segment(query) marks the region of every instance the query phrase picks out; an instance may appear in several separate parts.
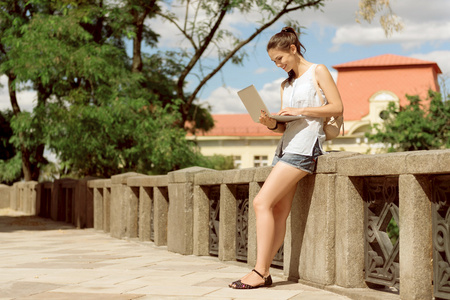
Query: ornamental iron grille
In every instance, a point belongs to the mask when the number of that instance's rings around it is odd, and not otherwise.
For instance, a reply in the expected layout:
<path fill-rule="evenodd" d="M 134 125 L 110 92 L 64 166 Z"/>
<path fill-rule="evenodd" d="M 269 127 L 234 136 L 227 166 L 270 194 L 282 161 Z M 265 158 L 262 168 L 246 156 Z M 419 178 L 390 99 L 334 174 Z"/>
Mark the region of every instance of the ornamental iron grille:
<path fill-rule="evenodd" d="M 236 259 L 242 261 L 247 261 L 248 241 L 248 221 L 249 199 L 249 185 L 237 185 L 236 188 L 237 215 L 236 232 Z"/>
<path fill-rule="evenodd" d="M 431 181 L 432 189 L 432 204 L 433 232 L 433 247 L 434 293 L 435 299 L 450 299 L 450 217 L 450 175 L 435 176 Z"/>
<path fill-rule="evenodd" d="M 398 181 L 398 177 L 369 177 L 364 179 L 365 191 L 364 199 L 365 203 L 365 281 L 371 286 L 387 286 L 399 289 L 399 241 L 397 231 L 399 220 L 399 202 Z"/>
<path fill-rule="evenodd" d="M 220 218 L 219 214 L 220 210 L 220 185 L 210 186 L 208 193 L 209 205 L 209 254 L 213 256 L 218 256 L 219 238 L 219 230 Z"/>

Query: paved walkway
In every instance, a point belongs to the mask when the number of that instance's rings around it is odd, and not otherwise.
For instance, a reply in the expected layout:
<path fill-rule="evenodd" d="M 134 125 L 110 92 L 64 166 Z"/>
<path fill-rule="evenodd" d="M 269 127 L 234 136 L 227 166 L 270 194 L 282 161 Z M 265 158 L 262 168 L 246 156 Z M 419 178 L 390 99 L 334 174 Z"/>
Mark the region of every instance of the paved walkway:
<path fill-rule="evenodd" d="M 350 298 L 312 287 L 284 280 L 279 270 L 274 270 L 272 274 L 275 283 L 272 287 L 241 291 L 228 288 L 227 284 L 249 271 L 249 267 L 241 263 L 224 263 L 213 257 L 185 256 L 169 252 L 163 247 L 157 247 L 152 243 L 115 239 L 102 232 L 91 229 L 80 230 L 66 224 L 31 216 L 24 216 L 10 210 L 0 209 L 0 299 L 35 299 L 94 300 L 139 299 L 273 299 L 346 300 Z"/>

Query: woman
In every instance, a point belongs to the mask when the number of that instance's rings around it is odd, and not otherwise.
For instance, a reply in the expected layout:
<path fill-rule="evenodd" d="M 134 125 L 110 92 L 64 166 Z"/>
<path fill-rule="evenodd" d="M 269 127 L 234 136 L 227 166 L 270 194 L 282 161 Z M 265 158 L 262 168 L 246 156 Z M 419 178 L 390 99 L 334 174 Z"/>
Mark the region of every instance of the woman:
<path fill-rule="evenodd" d="M 323 153 L 322 144 L 325 140 L 325 135 L 323 131 L 323 117 L 342 115 L 343 107 L 339 93 L 330 73 L 324 65 L 317 65 L 305 60 L 302 51 L 306 49 L 300 42 L 294 28 L 286 27 L 271 38 L 267 46 L 268 55 L 275 64 L 287 72 L 289 77 L 281 85 L 281 93 L 282 109 L 276 114 L 281 115 L 301 115 L 305 118 L 286 123 L 279 123 L 264 112 L 261 112 L 260 123 L 266 126 L 272 131 L 284 133 L 278 145 L 272 165 L 274 166 L 260 191 L 253 201 L 256 218 L 257 250 L 257 256 L 255 268 L 247 275 L 229 285 L 232 289 L 246 289 L 270 286 L 272 281 L 269 271 L 270 266 L 274 257 L 283 243 L 286 229 L 286 221 L 290 211 L 298 181 L 315 170 L 317 157 Z M 327 105 L 323 105 L 317 94 L 314 84 L 314 75 L 321 90 Z"/>

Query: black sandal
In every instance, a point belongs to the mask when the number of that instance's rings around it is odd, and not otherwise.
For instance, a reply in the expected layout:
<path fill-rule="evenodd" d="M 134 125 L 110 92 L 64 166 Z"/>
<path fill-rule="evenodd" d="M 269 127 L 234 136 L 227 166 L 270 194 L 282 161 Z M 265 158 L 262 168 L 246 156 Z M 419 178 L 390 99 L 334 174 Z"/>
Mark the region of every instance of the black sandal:
<path fill-rule="evenodd" d="M 264 279 L 264 283 L 260 285 L 256 286 L 254 286 L 247 284 L 241 282 L 241 280 L 239 280 L 232 282 L 229 286 L 230 288 L 237 289 L 255 289 L 255 288 L 271 286 L 272 284 L 272 280 L 271 275 L 265 277 L 260 273 L 254 269 L 252 271 L 254 272 L 262 278 Z"/>

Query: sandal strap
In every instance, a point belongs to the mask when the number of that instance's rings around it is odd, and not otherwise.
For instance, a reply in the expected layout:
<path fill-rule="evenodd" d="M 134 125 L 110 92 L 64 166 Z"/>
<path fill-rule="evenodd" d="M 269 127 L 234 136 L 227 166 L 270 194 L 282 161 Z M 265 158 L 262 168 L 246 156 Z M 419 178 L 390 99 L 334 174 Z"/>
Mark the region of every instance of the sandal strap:
<path fill-rule="evenodd" d="M 251 270 L 254 272 L 262 278 L 265 279 L 263 275 L 256 270 L 254 269 Z"/>

